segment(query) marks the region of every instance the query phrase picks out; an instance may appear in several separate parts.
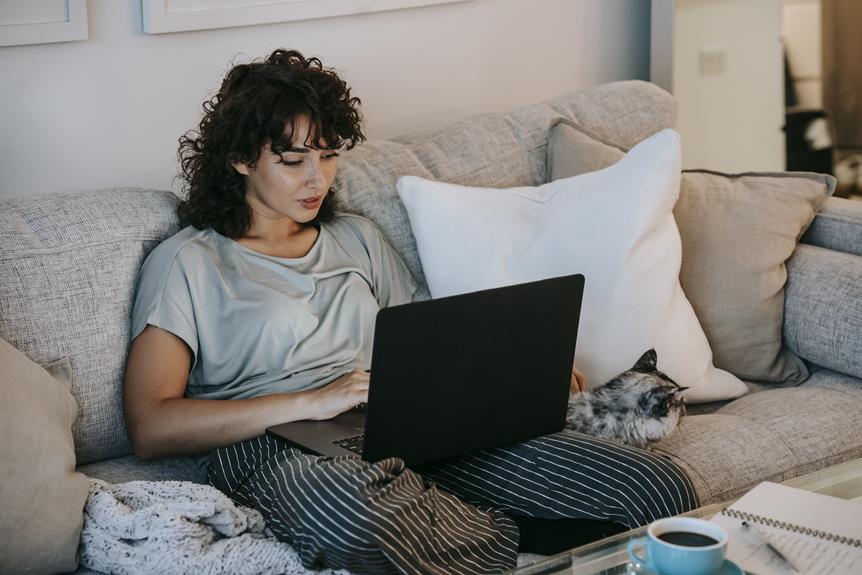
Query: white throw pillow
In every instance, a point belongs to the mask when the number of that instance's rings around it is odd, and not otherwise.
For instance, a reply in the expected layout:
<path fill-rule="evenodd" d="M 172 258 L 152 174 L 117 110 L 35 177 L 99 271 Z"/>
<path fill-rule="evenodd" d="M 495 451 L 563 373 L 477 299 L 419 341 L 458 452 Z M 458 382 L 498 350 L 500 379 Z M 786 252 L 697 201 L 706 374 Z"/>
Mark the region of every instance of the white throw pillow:
<path fill-rule="evenodd" d="M 472 188 L 406 176 L 398 180 L 398 192 L 407 210 L 430 291 L 434 298 L 582 272 L 586 281 L 575 363 L 593 385 L 602 384 L 634 364 L 643 352 L 654 347 L 658 356 L 658 367 L 681 385 L 690 387 L 685 396 L 689 402 L 703 402 L 740 397 L 748 389 L 738 378 L 713 366 L 709 344 L 691 306 L 680 287 L 681 240 L 672 212 L 679 193 L 681 155 L 678 133 L 666 129 L 637 144 L 620 162 L 603 170 L 554 181 L 541 186 L 504 189 Z"/>

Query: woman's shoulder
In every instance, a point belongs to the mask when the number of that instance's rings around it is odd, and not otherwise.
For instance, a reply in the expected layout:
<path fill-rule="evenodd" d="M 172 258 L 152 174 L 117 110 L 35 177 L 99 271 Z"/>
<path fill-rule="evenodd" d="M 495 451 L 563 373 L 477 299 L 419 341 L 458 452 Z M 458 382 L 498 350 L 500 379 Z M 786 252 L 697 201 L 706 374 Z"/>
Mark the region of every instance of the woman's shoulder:
<path fill-rule="evenodd" d="M 380 236 L 381 232 L 378 226 L 368 218 L 355 214 L 343 212 L 336 212 L 333 219 L 325 223 L 331 233 L 337 236 L 342 235 L 348 235 L 357 239 L 365 243 L 371 238 L 375 238 Z"/>
<path fill-rule="evenodd" d="M 160 242 L 148 255 L 144 263 L 144 269 L 150 270 L 154 269 L 166 272 L 178 261 L 188 263 L 200 257 L 204 247 L 211 241 L 209 230 L 202 230 L 190 225 Z"/>

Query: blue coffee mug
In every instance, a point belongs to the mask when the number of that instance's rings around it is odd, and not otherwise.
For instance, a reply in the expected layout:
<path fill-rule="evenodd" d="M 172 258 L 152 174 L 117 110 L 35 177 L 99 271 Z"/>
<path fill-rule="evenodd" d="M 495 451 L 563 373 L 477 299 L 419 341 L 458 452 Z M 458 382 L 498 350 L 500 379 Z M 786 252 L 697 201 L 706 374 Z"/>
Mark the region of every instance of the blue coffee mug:
<path fill-rule="evenodd" d="M 673 517 L 652 522 L 647 529 L 647 536 L 632 540 L 627 547 L 629 557 L 636 571 L 645 569 L 662 575 L 714 575 L 721 572 L 725 559 L 728 537 L 727 532 L 719 525 L 700 519 L 680 517 Z M 674 544 L 659 537 L 675 532 L 679 532 L 704 536 L 714 540 L 714 544 L 695 546 Z M 639 555 L 638 550 L 643 550 L 646 555 Z"/>

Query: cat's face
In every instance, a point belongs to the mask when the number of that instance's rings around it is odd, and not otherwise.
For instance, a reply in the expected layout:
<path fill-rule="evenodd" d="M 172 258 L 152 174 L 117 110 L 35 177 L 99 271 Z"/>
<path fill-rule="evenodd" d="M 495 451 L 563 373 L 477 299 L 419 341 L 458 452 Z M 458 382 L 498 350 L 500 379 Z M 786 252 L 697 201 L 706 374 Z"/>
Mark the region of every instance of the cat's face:
<path fill-rule="evenodd" d="M 641 356 L 632 368 L 615 377 L 605 386 L 617 390 L 621 399 L 632 404 L 627 406 L 641 416 L 659 419 L 670 417 L 678 418 L 685 413 L 685 405 L 683 393 L 687 388 L 679 385 L 664 373 L 657 369 L 657 355 L 654 349 L 650 349 Z"/>

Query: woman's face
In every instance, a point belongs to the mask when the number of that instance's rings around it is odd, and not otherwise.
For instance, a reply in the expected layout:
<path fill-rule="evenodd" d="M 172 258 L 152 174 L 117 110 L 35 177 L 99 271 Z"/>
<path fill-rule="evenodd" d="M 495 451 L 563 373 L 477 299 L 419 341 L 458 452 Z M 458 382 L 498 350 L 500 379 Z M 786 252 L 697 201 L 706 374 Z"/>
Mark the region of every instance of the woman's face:
<path fill-rule="evenodd" d="M 338 155 L 336 151 L 310 148 L 305 146 L 310 127 L 308 119 L 301 116 L 295 123 L 291 147 L 280 155 L 273 153 L 269 144 L 265 146 L 253 169 L 246 164 L 234 163 L 234 168 L 246 178 L 246 201 L 252 209 L 255 218 L 269 220 L 273 223 L 280 223 L 286 220 L 299 224 L 308 223 L 316 217 L 325 196 L 329 190 L 335 175 Z"/>

